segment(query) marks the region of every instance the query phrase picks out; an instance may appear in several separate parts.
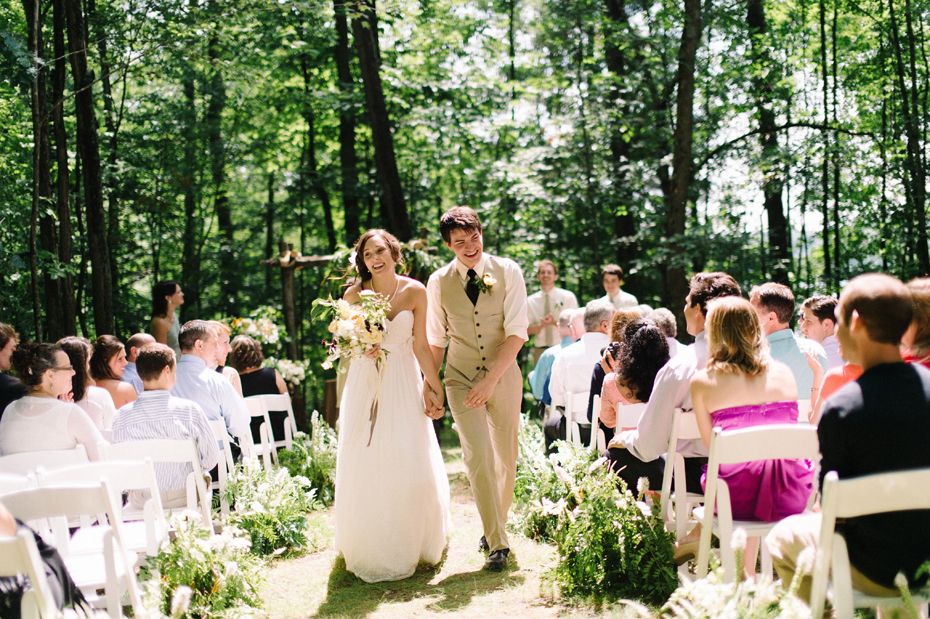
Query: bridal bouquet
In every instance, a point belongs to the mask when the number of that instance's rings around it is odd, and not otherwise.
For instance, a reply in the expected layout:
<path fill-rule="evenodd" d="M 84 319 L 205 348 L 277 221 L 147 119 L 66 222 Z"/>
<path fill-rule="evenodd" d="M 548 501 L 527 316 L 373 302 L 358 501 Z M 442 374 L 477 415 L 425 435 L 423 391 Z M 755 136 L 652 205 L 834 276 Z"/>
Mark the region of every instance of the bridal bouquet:
<path fill-rule="evenodd" d="M 356 359 L 364 355 L 368 350 L 382 342 L 385 329 L 384 325 L 391 308 L 389 301 L 379 294 L 366 290 L 360 292 L 361 303 L 353 306 L 343 299 L 315 300 L 314 305 L 323 308 L 324 316 L 332 318 L 327 329 L 334 336 L 331 342 L 323 342 L 328 348 L 328 356 L 322 365 L 324 369 L 330 369 L 338 358 Z M 382 362 L 387 353 L 383 349 L 379 355 Z"/>

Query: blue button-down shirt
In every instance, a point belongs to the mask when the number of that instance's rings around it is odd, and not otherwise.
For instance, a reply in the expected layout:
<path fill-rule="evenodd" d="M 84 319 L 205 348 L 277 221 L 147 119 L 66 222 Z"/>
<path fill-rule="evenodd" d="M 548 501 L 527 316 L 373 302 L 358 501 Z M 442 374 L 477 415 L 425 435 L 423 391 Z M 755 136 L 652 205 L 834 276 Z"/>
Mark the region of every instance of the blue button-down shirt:
<path fill-rule="evenodd" d="M 228 432 L 239 439 L 245 439 L 250 432 L 250 423 L 251 419 L 244 401 L 236 392 L 229 381 L 223 376 L 208 368 L 203 360 L 193 354 L 183 354 L 177 365 L 177 380 L 171 392 L 173 396 L 193 401 L 199 405 L 209 420 L 224 419 Z"/>
<path fill-rule="evenodd" d="M 549 376 L 552 365 L 558 353 L 564 348 L 573 343 L 573 339 L 569 336 L 562 339 L 560 343 L 546 349 L 540 356 L 533 371 L 530 373 L 529 380 L 533 395 L 538 400 L 542 399 L 544 387 Z"/>
<path fill-rule="evenodd" d="M 141 379 L 138 374 L 135 362 L 127 362 L 124 372 L 121 378 L 122 381 L 131 384 L 134 388 L 138 396 L 144 391 L 144 386 Z"/>
<path fill-rule="evenodd" d="M 772 358 L 788 365 L 795 377 L 798 393 L 798 398 L 802 400 L 810 399 L 814 376 L 803 350 L 812 349 L 825 372 L 827 364 L 827 356 L 822 346 L 812 340 L 805 338 L 799 338 L 788 328 L 771 333 L 767 337 Z"/>

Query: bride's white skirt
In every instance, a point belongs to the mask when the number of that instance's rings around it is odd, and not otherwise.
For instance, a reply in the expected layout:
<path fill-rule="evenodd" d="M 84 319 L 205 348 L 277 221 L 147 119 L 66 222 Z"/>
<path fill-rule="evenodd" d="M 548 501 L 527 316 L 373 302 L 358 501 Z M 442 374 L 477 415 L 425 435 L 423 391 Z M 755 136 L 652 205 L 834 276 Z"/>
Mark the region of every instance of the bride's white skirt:
<path fill-rule="evenodd" d="M 415 358 L 408 346 L 388 354 L 381 384 L 380 404 L 373 433 L 368 416 L 379 376 L 374 362 L 364 359 L 353 362 L 345 387 L 340 414 L 335 506 L 335 548 L 345 559 L 347 569 L 368 582 L 399 580 L 411 576 L 420 560 L 435 565 L 441 558 L 451 524 L 449 516 L 449 486 L 441 453 L 430 420 L 424 413 L 421 376 Z"/>

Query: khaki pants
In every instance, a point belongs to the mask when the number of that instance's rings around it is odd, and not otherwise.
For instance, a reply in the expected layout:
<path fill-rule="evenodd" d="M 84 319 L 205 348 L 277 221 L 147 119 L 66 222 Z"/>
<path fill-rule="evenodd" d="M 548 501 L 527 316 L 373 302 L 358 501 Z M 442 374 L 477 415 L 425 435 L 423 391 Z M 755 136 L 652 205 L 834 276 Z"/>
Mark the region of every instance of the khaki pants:
<path fill-rule="evenodd" d="M 187 494 L 186 489 L 179 489 L 160 493 L 163 508 L 167 509 L 176 508 L 187 508 Z M 148 491 L 130 490 L 128 494 L 128 502 L 134 508 L 142 510 L 146 502 L 152 497 Z"/>
<path fill-rule="evenodd" d="M 507 517 L 513 498 L 518 450 L 519 416 L 522 397 L 522 377 L 518 365 L 514 362 L 500 379 L 490 400 L 480 408 L 467 408 L 464 404 L 465 398 L 474 385 L 486 376 L 487 372 L 482 370 L 472 382 L 447 365 L 445 379 L 447 398 L 460 438 L 469 479 L 483 526 L 485 536 L 491 551 L 510 547 L 505 528 Z"/>
<path fill-rule="evenodd" d="M 797 570 L 797 559 L 801 552 L 809 546 L 814 547 L 818 546 L 823 514 L 818 513 L 800 514 L 784 519 L 775 526 L 765 538 L 776 571 L 787 589 Z M 898 596 L 899 592 L 871 581 L 850 564 L 852 585 L 855 590 L 874 596 Z M 809 602 L 813 577 L 809 574 L 801 578 L 798 594 L 805 602 Z"/>

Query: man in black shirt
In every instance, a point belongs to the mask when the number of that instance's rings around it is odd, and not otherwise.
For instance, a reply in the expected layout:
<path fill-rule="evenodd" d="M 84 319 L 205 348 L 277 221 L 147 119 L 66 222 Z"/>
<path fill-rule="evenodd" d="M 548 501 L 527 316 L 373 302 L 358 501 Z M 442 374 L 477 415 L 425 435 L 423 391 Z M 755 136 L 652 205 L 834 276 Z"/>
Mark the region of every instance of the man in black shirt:
<path fill-rule="evenodd" d="M 859 379 L 845 385 L 826 401 L 818 430 L 822 457 L 820 478 L 821 484 L 827 472 L 834 470 L 843 479 L 884 472 L 930 467 L 930 371 L 922 366 L 903 362 L 899 349 L 900 340 L 912 320 L 913 308 L 909 291 L 901 282 L 891 276 L 870 274 L 854 278 L 844 290 L 836 310 L 837 334 L 845 359 L 863 367 L 864 372 Z M 898 595 L 894 585 L 895 575 L 900 571 L 914 584 L 917 567 L 930 558 L 930 510 L 913 510 L 853 518 L 837 525 L 847 541 L 854 588 L 873 595 Z M 781 522 L 766 538 L 778 574 L 787 584 L 795 574 L 797 557 L 805 547 L 817 544 L 821 525 L 820 513 L 794 516 Z M 804 600 L 809 597 L 810 581 L 807 577 L 799 593 Z"/>
<path fill-rule="evenodd" d="M 0 418 L 8 404 L 26 395 L 27 389 L 19 380 L 6 374 L 0 373 Z M 13 328 L 0 322 L 0 372 L 8 372 L 12 366 L 10 360 L 18 342 L 18 337 Z"/>

